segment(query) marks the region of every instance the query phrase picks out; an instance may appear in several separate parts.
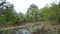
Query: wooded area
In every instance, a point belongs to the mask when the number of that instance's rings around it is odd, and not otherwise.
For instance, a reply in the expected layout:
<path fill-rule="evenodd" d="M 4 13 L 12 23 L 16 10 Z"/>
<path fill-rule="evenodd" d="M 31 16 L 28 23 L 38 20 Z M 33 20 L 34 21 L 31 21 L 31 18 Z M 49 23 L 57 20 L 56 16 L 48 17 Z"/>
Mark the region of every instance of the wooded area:
<path fill-rule="evenodd" d="M 56 4 L 57 3 L 52 3 L 50 6 L 48 5 L 43 8 L 39 9 L 38 6 L 34 5 L 36 4 L 31 4 L 29 9 L 27 10 L 26 14 L 24 14 L 20 12 L 21 13 L 16 13 L 15 8 L 14 10 L 14 6 L 15 5 L 11 4 L 4 6 L 5 3 L 8 3 L 4 1 L 5 2 L 0 3 L 0 25 L 11 25 L 24 23 L 31 22 L 35 22 L 48 21 L 54 23 L 52 24 L 56 24 L 60 23 L 60 3 Z M 2 6 L 2 7 L 1 8 L 1 6 Z"/>

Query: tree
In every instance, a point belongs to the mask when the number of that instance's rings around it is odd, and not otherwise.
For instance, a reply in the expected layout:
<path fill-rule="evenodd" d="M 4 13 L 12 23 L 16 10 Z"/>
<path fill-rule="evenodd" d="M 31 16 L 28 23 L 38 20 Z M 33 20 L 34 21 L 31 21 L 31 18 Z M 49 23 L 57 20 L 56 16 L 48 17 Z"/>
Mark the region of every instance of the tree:
<path fill-rule="evenodd" d="M 28 10 L 26 14 L 28 18 L 31 18 L 28 20 L 34 22 L 37 21 L 37 17 L 39 9 L 38 8 L 35 4 L 31 4 L 29 9 Z"/>
<path fill-rule="evenodd" d="M 0 20 L 1 22 L 0 23 L 5 24 L 14 24 L 16 19 L 14 8 L 12 3 L 11 5 L 9 2 L 9 5 L 7 1 L 6 3 L 5 1 L 1 3 L 0 4 L 1 4 L 0 9 L 0 17 L 1 15 Z M 5 4 L 6 4 L 6 5 L 5 6 Z"/>
<path fill-rule="evenodd" d="M 42 8 L 42 11 L 40 8 L 41 13 L 40 11 L 40 15 L 42 12 L 42 16 L 41 19 L 43 19 L 45 21 L 49 21 L 55 23 L 59 22 L 57 21 L 60 20 L 59 17 L 60 19 L 60 9 L 58 8 L 60 8 L 59 4 L 54 3 L 50 6 Z"/>
<path fill-rule="evenodd" d="M 19 12 L 21 13 L 18 13 L 16 18 L 17 18 L 16 24 L 20 24 L 24 22 L 24 17 L 25 17 L 23 13 Z"/>

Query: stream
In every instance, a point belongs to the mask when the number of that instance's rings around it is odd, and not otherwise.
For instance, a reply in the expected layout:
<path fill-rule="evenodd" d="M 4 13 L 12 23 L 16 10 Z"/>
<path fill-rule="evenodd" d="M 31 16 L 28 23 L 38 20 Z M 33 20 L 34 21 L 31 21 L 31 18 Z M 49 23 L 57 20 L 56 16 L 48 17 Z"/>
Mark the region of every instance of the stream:
<path fill-rule="evenodd" d="M 12 27 L 0 28 L 0 34 L 30 34 L 38 29 L 42 28 L 38 26 L 35 26 L 30 28 L 18 26 L 14 26 L 16 27 Z"/>

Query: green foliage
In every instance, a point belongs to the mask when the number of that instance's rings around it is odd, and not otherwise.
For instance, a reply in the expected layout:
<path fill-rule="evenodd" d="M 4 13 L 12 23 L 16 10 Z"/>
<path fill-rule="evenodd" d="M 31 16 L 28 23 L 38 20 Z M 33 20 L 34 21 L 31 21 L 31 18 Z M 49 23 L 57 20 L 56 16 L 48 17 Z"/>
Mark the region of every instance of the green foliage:
<path fill-rule="evenodd" d="M 34 4 L 32 4 L 28 10 L 26 14 L 28 19 L 29 19 L 29 21 L 33 22 L 37 21 L 38 14 L 39 10 L 37 6 Z"/>
<path fill-rule="evenodd" d="M 7 6 L 5 6 L 5 9 L 3 9 L 4 7 L 0 8 L 0 24 L 14 24 L 16 19 L 16 16 L 15 16 L 15 11 L 14 11 L 13 5 L 11 4 L 10 7 Z M 2 2 L 3 3 L 3 2 Z M 3 5 L 3 4 L 2 5 Z"/>
<path fill-rule="evenodd" d="M 16 21 L 17 19 L 16 24 L 20 24 L 23 23 L 24 19 L 24 14 L 20 13 L 18 15 L 17 13 Z"/>
<path fill-rule="evenodd" d="M 15 12 L 13 4 L 10 5 L 10 7 L 7 6 L 5 6 L 5 10 L 4 7 L 0 8 L 0 26 L 1 24 L 5 24 L 7 25 L 10 24 L 10 25 L 13 25 L 13 24 L 20 24 L 26 22 L 50 21 L 53 22 L 55 25 L 56 23 L 60 23 L 60 4 L 56 4 L 56 3 L 51 4 L 51 6 L 46 6 L 46 7 L 39 9 L 35 4 L 31 4 L 28 10 L 27 10 L 27 13 L 25 15 L 23 13 L 20 12 L 20 13 L 17 13 Z M 1 6 L 5 3 L 2 2 L 2 3 L 0 3 Z M 3 4 L 2 3 L 3 3 Z"/>
<path fill-rule="evenodd" d="M 55 3 L 52 3 L 51 6 L 47 6 L 43 8 L 42 8 L 39 10 L 37 6 L 33 4 L 31 5 L 26 14 L 27 16 L 27 22 L 28 20 L 32 22 L 43 21 L 50 21 L 54 23 L 54 24 L 59 23 L 60 23 L 60 5 Z"/>

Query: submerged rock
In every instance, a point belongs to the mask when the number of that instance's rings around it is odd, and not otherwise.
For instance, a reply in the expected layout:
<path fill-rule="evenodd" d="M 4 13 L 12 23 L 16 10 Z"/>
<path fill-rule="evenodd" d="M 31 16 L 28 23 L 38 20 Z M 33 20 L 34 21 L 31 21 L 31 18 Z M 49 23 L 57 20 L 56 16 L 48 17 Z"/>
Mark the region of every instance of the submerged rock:
<path fill-rule="evenodd" d="M 21 29 L 17 31 L 16 34 L 30 34 L 32 33 L 28 30 L 24 29 Z"/>

